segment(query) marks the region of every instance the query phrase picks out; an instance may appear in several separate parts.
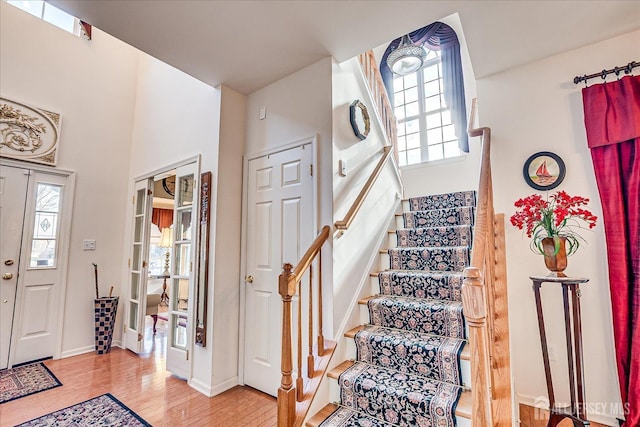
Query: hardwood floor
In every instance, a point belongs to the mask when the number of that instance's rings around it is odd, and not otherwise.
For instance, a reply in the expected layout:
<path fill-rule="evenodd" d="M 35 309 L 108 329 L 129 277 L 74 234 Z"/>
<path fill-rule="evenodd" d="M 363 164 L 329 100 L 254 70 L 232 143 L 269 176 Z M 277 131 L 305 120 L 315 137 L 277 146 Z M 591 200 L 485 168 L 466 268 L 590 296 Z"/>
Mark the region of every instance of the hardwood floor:
<path fill-rule="evenodd" d="M 519 404 L 520 418 L 520 427 L 546 427 L 548 421 L 549 415 L 548 411 L 539 409 L 523 404 Z M 570 427 L 574 425 L 570 420 L 564 419 L 557 427 Z M 590 427 L 609 427 L 602 424 L 591 422 Z"/>
<path fill-rule="evenodd" d="M 49 360 L 44 363 L 64 385 L 0 405 L 0 426 L 12 426 L 103 394 L 110 393 L 154 426 L 275 426 L 277 413 L 276 399 L 252 388 L 239 386 L 212 398 L 208 398 L 187 385 L 186 381 L 176 378 L 165 370 L 166 324 L 159 320 L 157 333 L 145 342 L 145 354 L 138 356 L 127 350 L 113 348 L 109 354 L 101 355 L 90 353 L 59 360 Z M 150 329 L 150 321 L 146 324 Z"/>

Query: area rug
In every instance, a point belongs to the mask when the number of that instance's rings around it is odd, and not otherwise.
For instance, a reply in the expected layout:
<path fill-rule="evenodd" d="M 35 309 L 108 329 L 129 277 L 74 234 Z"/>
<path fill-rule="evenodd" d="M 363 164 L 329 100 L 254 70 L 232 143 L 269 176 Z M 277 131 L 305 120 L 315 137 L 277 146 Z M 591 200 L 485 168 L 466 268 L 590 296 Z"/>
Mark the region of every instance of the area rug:
<path fill-rule="evenodd" d="M 152 426 L 150 424 L 110 394 L 108 393 L 86 401 L 51 413 L 18 425 L 17 427 L 41 427 L 50 426 L 67 427 L 98 426 L 120 427 L 129 426 Z"/>
<path fill-rule="evenodd" d="M 38 362 L 22 365 L 4 370 L 0 370 L 0 404 L 43 391 L 63 385 L 60 382 L 42 362 Z"/>

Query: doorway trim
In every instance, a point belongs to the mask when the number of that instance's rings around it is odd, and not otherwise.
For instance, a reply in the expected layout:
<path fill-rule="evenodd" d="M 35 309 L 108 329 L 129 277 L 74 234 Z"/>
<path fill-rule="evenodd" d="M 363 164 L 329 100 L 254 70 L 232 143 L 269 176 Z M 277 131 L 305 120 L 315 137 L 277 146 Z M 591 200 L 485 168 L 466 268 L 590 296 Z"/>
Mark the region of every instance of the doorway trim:
<path fill-rule="evenodd" d="M 4 166 L 31 170 L 41 173 L 65 177 L 67 181 L 62 209 L 68 214 L 63 215 L 61 229 L 65 232 L 60 234 L 59 241 L 61 245 L 59 252 L 63 261 L 61 264 L 58 278 L 59 282 L 58 306 L 62 308 L 56 322 L 55 341 L 53 359 L 60 359 L 62 354 L 62 345 L 65 314 L 66 295 L 68 276 L 68 265 L 70 256 L 70 240 L 75 191 L 76 172 L 69 170 L 58 168 L 53 169 L 49 166 L 32 163 L 18 161 L 2 158 L 0 162 L 0 166 Z M 23 293 L 19 281 L 17 290 L 14 309 L 11 340 L 9 354 L 9 366 L 12 366 L 15 359 L 15 355 L 17 335 L 12 332 L 21 326 L 19 322 L 20 316 L 16 309 L 22 306 Z M 26 240 L 30 233 L 23 233 L 20 254 L 21 260 L 18 272 L 18 277 L 25 278 L 26 268 L 27 247 Z M 23 220 L 23 231 L 26 225 Z M 27 192 L 26 197 L 31 193 Z M 27 207 L 31 206 L 27 202 Z"/>
<path fill-rule="evenodd" d="M 246 289 L 244 277 L 246 276 L 246 257 L 247 220 L 248 198 L 248 171 L 249 161 L 265 156 L 274 154 L 310 144 L 311 148 L 313 173 L 312 178 L 312 222 L 314 229 L 311 234 L 315 237 L 319 228 L 318 220 L 319 218 L 319 171 L 317 166 L 318 154 L 317 134 L 282 145 L 273 147 L 243 156 L 242 212 L 241 227 L 241 241 L 240 274 L 238 280 L 238 285 L 240 289 L 240 310 L 238 342 L 239 346 L 238 357 L 238 381 L 240 385 L 245 385 L 244 377 L 245 373 L 244 364 L 245 357 L 246 297 Z"/>

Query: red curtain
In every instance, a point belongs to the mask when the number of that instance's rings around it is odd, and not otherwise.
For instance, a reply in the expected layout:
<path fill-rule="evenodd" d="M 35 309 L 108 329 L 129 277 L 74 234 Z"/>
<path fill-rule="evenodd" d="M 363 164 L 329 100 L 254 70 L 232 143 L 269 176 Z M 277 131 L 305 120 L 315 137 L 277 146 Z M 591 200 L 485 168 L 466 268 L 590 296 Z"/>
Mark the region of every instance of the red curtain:
<path fill-rule="evenodd" d="M 173 210 L 169 209 L 153 208 L 152 211 L 152 223 L 158 226 L 161 231 L 163 228 L 170 227 L 173 223 Z"/>
<path fill-rule="evenodd" d="M 583 89 L 585 125 L 597 183 L 603 209 L 603 217 L 607 246 L 609 277 L 618 373 L 622 399 L 626 409 L 625 427 L 640 427 L 640 76 L 627 76 L 618 81 L 595 85 Z"/>

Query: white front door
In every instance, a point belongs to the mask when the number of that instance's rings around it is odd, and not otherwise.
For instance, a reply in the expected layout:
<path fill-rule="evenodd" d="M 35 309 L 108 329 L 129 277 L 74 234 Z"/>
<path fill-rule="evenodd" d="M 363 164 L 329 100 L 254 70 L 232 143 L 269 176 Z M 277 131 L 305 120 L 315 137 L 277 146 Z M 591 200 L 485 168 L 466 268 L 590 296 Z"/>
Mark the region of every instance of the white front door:
<path fill-rule="evenodd" d="M 313 213 L 314 205 L 312 175 L 312 147 L 310 143 L 287 150 L 249 160 L 247 182 L 245 320 L 244 383 L 262 391 L 275 396 L 281 380 L 282 301 L 278 291 L 278 277 L 282 270 L 283 263 L 296 264 L 313 239 Z"/>
<path fill-rule="evenodd" d="M 184 378 L 190 378 L 189 353 L 193 345 L 193 320 L 194 300 L 193 296 L 196 267 L 196 242 L 198 226 L 198 210 L 199 182 L 198 163 L 192 163 L 176 169 L 174 206 L 173 241 L 170 294 L 168 311 L 169 325 L 166 365 L 167 370 L 177 376 Z"/>
<path fill-rule="evenodd" d="M 2 166 L 0 173 L 0 235 L 0 272 L 2 276 L 0 283 L 0 369 L 7 368 L 9 359 L 9 351 L 18 278 L 26 197 L 30 170 Z"/>
<path fill-rule="evenodd" d="M 143 349 L 144 325 L 146 310 L 146 284 L 149 268 L 148 263 L 149 239 L 151 216 L 152 189 L 153 179 L 145 179 L 135 183 L 133 201 L 134 208 L 133 213 L 133 232 L 129 262 L 130 267 L 128 288 L 125 295 L 126 301 L 126 313 L 124 327 L 124 342 L 126 348 L 136 353 L 141 353 Z"/>
<path fill-rule="evenodd" d="M 0 174 L 0 206 L 2 242 L 0 248 L 2 279 L 0 285 L 0 317 L 2 321 L 0 344 L 0 368 L 33 360 L 54 356 L 61 335 L 62 277 L 66 267 L 71 209 L 73 193 L 68 176 L 3 165 Z"/>

